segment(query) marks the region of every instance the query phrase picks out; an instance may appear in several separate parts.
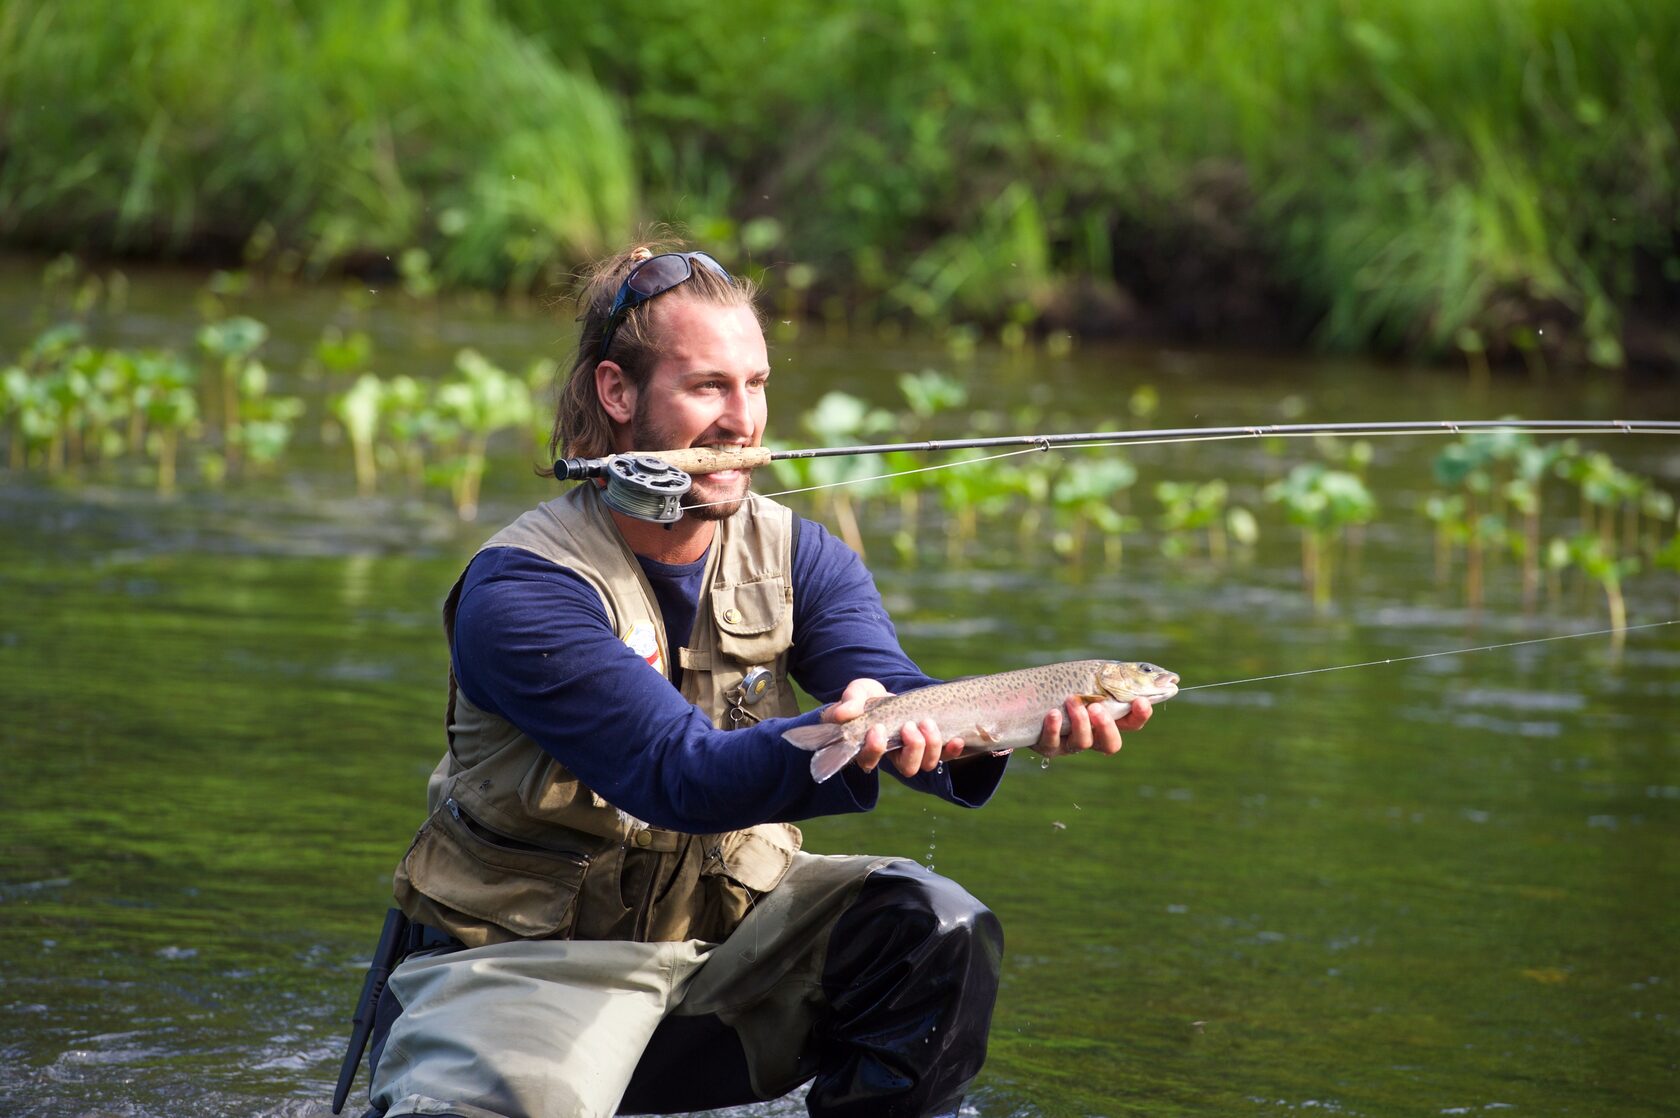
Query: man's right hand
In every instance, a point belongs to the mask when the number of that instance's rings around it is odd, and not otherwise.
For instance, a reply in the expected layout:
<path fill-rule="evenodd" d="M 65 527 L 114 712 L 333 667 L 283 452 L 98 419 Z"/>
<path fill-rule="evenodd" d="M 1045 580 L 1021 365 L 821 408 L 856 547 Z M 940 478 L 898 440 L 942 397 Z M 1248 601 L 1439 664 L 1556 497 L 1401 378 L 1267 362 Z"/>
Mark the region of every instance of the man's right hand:
<path fill-rule="evenodd" d="M 903 776 L 910 777 L 922 772 L 931 772 L 944 760 L 953 760 L 962 755 L 964 743 L 961 737 L 943 738 L 934 719 L 924 719 L 917 722 L 907 722 L 897 728 L 902 744 L 893 763 Z M 877 681 L 872 679 L 856 679 L 849 684 L 839 700 L 823 710 L 821 721 L 841 724 L 863 715 L 871 700 L 888 697 L 893 694 Z M 855 762 L 863 772 L 873 772 L 887 751 L 890 731 L 879 724 L 870 727 Z"/>

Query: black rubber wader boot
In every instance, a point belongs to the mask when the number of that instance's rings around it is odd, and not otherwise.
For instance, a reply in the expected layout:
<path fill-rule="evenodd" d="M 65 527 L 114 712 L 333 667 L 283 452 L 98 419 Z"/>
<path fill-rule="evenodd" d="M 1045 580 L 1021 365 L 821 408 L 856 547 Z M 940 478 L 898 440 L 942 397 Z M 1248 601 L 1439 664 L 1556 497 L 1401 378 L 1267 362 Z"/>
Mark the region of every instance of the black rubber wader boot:
<path fill-rule="evenodd" d="M 834 1011 L 825 1033 L 822 1066 L 806 1101 L 812 1118 L 929 1118 L 957 1113 L 964 1091 L 984 1063 L 991 1017 L 998 989 L 1003 947 L 1002 928 L 996 916 L 955 883 L 911 864 L 895 863 L 873 873 L 834 928 L 823 973 L 824 991 Z"/>
<path fill-rule="evenodd" d="M 982 1067 L 1001 968 L 1003 934 L 996 916 L 955 883 L 909 863 L 893 862 L 871 873 L 831 931 L 821 980 L 831 1011 L 818 1028 L 819 1070 L 806 1101 L 812 1118 L 939 1118 L 957 1113 L 965 1089 Z M 745 1051 L 736 1033 L 713 1016 L 671 1016 L 658 1027 L 638 1064 L 619 1110 L 620 1115 L 665 1114 L 725 1108 L 762 1101 L 751 1087 Z M 388 992 L 379 1006 L 369 1067 L 376 1067 L 388 1032 L 401 1007 Z"/>

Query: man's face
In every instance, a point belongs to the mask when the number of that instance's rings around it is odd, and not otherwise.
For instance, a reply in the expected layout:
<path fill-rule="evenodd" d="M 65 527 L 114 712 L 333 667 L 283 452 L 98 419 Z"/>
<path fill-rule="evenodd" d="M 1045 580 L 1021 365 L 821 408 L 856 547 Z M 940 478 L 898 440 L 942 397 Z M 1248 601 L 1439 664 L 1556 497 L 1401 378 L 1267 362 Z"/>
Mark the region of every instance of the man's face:
<path fill-rule="evenodd" d="M 668 296 L 652 308 L 665 351 L 637 395 L 629 432 L 631 445 L 622 449 L 657 450 L 697 447 L 731 448 L 761 445 L 767 417 L 766 387 L 770 369 L 764 336 L 750 307 L 728 307 Z M 681 503 L 696 519 L 724 519 L 734 513 L 749 490 L 750 469 L 694 476 L 692 488 Z"/>

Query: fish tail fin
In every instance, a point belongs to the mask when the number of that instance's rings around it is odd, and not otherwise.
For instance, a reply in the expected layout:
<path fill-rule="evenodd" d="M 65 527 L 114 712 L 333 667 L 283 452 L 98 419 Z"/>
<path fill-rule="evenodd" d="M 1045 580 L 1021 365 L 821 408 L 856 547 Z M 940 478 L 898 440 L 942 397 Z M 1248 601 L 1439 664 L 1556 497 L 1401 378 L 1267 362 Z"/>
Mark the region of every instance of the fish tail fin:
<path fill-rule="evenodd" d="M 819 783 L 826 781 L 850 763 L 860 751 L 861 745 L 841 740 L 815 753 L 811 760 L 811 772 L 814 780 Z"/>
<path fill-rule="evenodd" d="M 783 733 L 784 739 L 798 748 L 812 752 L 811 771 L 814 780 L 819 783 L 827 780 L 849 763 L 860 752 L 861 744 L 846 741 L 842 726 L 827 723 L 815 724 L 791 728 Z"/>

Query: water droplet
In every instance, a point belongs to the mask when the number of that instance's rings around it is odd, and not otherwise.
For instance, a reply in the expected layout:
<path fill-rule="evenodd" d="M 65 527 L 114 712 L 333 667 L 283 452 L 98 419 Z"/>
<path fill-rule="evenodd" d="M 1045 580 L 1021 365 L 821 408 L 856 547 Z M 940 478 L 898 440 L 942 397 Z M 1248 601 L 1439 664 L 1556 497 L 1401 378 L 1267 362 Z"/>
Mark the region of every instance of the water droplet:
<path fill-rule="evenodd" d="M 1048 757 L 1041 758 L 1040 766 L 1041 770 L 1047 771 L 1050 766 L 1050 761 Z"/>

